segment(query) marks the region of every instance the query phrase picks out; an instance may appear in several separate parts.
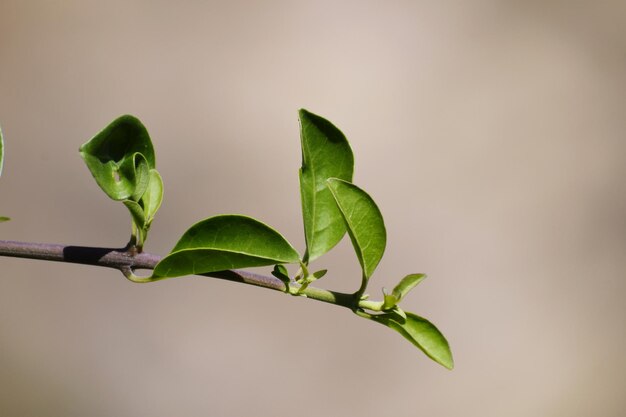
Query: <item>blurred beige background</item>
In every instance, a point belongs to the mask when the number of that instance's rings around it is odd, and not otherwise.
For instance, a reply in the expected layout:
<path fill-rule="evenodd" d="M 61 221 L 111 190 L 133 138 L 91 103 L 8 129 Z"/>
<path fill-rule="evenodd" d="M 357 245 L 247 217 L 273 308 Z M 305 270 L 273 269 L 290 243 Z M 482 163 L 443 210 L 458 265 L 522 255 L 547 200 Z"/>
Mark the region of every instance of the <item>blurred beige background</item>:
<path fill-rule="evenodd" d="M 626 153 L 626 6 L 625 2 L 523 1 L 426 2 L 422 1 L 211 1 L 0 1 L 0 119 L 6 140 L 6 165 L 0 184 L 0 213 L 14 219 L 1 227 L 1 239 L 120 247 L 128 238 L 129 220 L 124 208 L 107 200 L 92 180 L 76 149 L 120 113 L 137 114 L 151 132 L 167 194 L 148 243 L 148 251 L 165 254 L 191 223 L 217 213 L 246 213 L 273 225 L 303 249 L 297 175 L 300 162 L 297 111 L 301 106 L 331 119 L 346 133 L 356 154 L 356 182 L 374 195 L 387 220 L 389 245 L 370 289 L 373 294 L 411 272 L 428 272 L 429 278 L 405 302 L 406 308 L 432 319 L 451 340 L 457 367 L 451 373 L 434 364 L 395 333 L 332 306 L 212 279 L 188 278 L 135 286 L 113 271 L 80 266 L 1 258 L 0 277 L 0 416 L 18 416 L 455 416 L 623 416 L 626 411 L 625 387 Z M 321 284 L 340 290 L 354 289 L 359 271 L 348 241 L 334 253 L 316 264 L 332 269 Z"/>

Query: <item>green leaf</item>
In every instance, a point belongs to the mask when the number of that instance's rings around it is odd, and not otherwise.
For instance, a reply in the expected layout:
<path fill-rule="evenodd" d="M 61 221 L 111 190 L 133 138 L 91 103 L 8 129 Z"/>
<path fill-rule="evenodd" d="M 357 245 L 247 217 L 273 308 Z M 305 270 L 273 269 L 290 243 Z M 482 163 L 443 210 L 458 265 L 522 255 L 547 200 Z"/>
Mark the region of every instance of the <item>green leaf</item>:
<path fill-rule="evenodd" d="M 146 159 L 141 153 L 135 153 L 132 158 L 127 159 L 120 167 L 120 171 L 125 178 L 134 179 L 134 186 L 130 198 L 134 201 L 139 201 L 149 186 L 151 168 L 150 168 Z"/>
<path fill-rule="evenodd" d="M 454 367 L 453 358 L 448 342 L 440 331 L 430 322 L 426 319 L 409 312 L 406 313 L 406 319 L 393 312 L 383 314 L 373 315 L 367 317 L 373 320 L 395 330 L 425 353 L 429 357 L 446 368 L 451 369 Z"/>
<path fill-rule="evenodd" d="M 149 172 L 149 185 L 140 199 L 140 203 L 145 214 L 145 220 L 148 227 L 152 221 L 161 205 L 163 197 L 163 182 L 160 175 L 156 169 L 151 169 Z"/>
<path fill-rule="evenodd" d="M 123 200 L 123 204 L 127 207 L 131 215 L 134 224 L 137 230 L 133 232 L 138 235 L 135 237 L 137 246 L 142 247 L 145 242 L 149 230 L 154 217 L 162 202 L 163 190 L 163 184 L 160 176 L 156 170 L 152 169 L 149 176 L 150 180 L 147 188 L 139 202 L 137 202 L 131 199 Z"/>
<path fill-rule="evenodd" d="M 125 115 L 115 120 L 90 140 L 80 147 L 80 153 L 95 180 L 102 189 L 111 199 L 119 201 L 129 199 L 136 201 L 140 199 L 148 186 L 150 179 L 150 169 L 155 169 L 155 153 L 148 132 L 141 122 L 133 116 Z"/>
<path fill-rule="evenodd" d="M 354 159 L 351 148 L 344 134 L 329 121 L 302 108 L 299 112 L 301 135 L 302 157 L 302 164 L 299 174 L 300 179 L 301 199 L 307 252 L 305 262 L 312 261 L 330 250 L 342 239 L 346 231 L 346 227 L 330 192 L 326 186 L 326 180 L 330 178 L 338 178 L 348 181 L 352 181 Z"/>
<path fill-rule="evenodd" d="M 381 213 L 371 197 L 364 191 L 355 185 L 340 179 L 333 178 L 327 181 L 328 185 L 344 219 L 354 248 L 362 268 L 365 279 L 371 276 L 382 257 L 386 246 L 386 231 Z"/>
<path fill-rule="evenodd" d="M 320 270 L 313 273 L 312 275 L 316 280 L 321 278 L 327 274 L 328 270 L 324 269 L 322 270 Z"/>
<path fill-rule="evenodd" d="M 288 272 L 285 266 L 281 264 L 277 264 L 279 265 L 275 265 L 273 271 L 270 273 L 274 276 L 278 278 L 285 283 L 288 283 L 292 280 L 290 280 Z"/>
<path fill-rule="evenodd" d="M 381 309 L 385 311 L 388 310 L 393 309 L 399 301 L 399 299 L 393 294 L 389 294 L 387 293 L 385 288 L 383 288 L 383 304 L 381 308 Z"/>
<path fill-rule="evenodd" d="M 221 215 L 206 219 L 194 225 L 184 234 L 168 256 L 161 260 L 154 269 L 153 277 L 158 278 L 208 273 L 218 271 L 241 268 L 271 265 L 279 263 L 297 263 L 300 259 L 298 254 L 292 246 L 275 230 L 261 222 L 246 216 L 238 215 Z"/>
<path fill-rule="evenodd" d="M 5 222 L 10 220 L 10 218 L 9 217 L 1 216 L 0 217 L 0 222 Z"/>
<path fill-rule="evenodd" d="M 132 200 L 123 200 L 123 204 L 127 207 L 130 213 L 135 225 L 140 229 L 144 230 L 146 223 L 146 217 L 144 211 L 140 205 L 140 204 Z"/>
<path fill-rule="evenodd" d="M 407 320 L 407 315 L 399 306 L 395 306 L 392 311 L 397 314 L 405 321 Z"/>
<path fill-rule="evenodd" d="M 409 274 L 402 279 L 395 287 L 392 292 L 393 296 L 397 299 L 397 302 L 399 302 L 403 299 L 405 295 L 426 278 L 426 274 Z"/>

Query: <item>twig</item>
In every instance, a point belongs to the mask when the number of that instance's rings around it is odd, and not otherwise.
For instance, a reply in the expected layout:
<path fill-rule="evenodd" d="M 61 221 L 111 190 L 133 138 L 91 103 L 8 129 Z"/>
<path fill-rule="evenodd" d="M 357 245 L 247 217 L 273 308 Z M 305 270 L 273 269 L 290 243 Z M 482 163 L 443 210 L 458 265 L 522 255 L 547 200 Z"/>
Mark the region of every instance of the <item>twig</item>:
<path fill-rule="evenodd" d="M 106 248 L 24 242 L 0 240 L 0 256 L 23 258 L 50 261 L 98 266 L 117 269 L 127 276 L 129 271 L 142 270 L 152 270 L 162 258 L 158 255 L 143 252 L 139 253 L 128 248 Z M 228 270 L 201 275 L 236 282 L 238 282 L 288 293 L 285 283 L 276 277 L 257 274 L 242 270 Z M 354 295 L 326 290 L 312 287 L 308 287 L 299 294 L 316 300 L 350 308 L 354 308 Z"/>

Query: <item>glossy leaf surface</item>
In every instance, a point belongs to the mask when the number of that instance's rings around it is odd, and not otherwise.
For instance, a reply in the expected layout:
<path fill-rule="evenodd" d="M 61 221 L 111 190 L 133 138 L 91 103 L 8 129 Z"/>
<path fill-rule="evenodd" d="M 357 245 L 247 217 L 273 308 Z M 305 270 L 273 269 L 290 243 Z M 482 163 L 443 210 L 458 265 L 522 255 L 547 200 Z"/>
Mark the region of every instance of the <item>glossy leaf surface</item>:
<path fill-rule="evenodd" d="M 300 260 L 297 252 L 277 231 L 259 221 L 246 216 L 236 215 L 222 215 L 206 219 L 192 226 L 181 238 L 169 255 L 159 262 L 154 269 L 153 277 L 172 277 L 195 274 L 201 274 L 230 269 L 272 265 L 279 263 L 296 263 Z"/>
<path fill-rule="evenodd" d="M 397 300 L 397 302 L 400 302 L 408 292 L 409 292 L 422 281 L 426 278 L 426 274 L 409 274 L 402 279 L 393 289 L 392 294 Z"/>
<path fill-rule="evenodd" d="M 308 261 L 314 260 L 330 250 L 339 242 L 346 232 L 346 227 L 331 194 L 326 185 L 326 180 L 330 178 L 338 178 L 348 181 L 352 181 L 354 159 L 351 148 L 344 134 L 329 121 L 302 108 L 299 112 L 301 135 L 302 157 L 302 166 L 300 170 L 300 182 L 302 209 L 307 249 Z"/>
<path fill-rule="evenodd" d="M 138 202 L 131 199 L 127 199 L 122 201 L 124 205 L 128 208 L 136 228 L 136 245 L 143 246 L 147 237 L 148 232 L 155 215 L 161 205 L 163 193 L 163 184 L 159 173 L 153 168 L 150 173 L 148 186 Z"/>
<path fill-rule="evenodd" d="M 354 248 L 362 268 L 365 277 L 369 278 L 382 258 L 386 244 L 386 231 L 381 213 L 371 197 L 364 191 L 355 185 L 339 179 L 329 179 L 327 183 L 345 221 Z"/>
<path fill-rule="evenodd" d="M 127 207 L 136 226 L 141 229 L 145 228 L 146 222 L 146 218 L 143 210 L 139 203 L 132 200 L 123 200 L 123 204 Z"/>
<path fill-rule="evenodd" d="M 115 200 L 131 199 L 138 202 L 148 186 L 150 169 L 155 169 L 155 154 L 150 138 L 146 129 L 138 119 L 129 115 L 124 115 L 115 120 L 90 140 L 80 147 L 80 153 L 96 182 L 109 197 Z"/>
<path fill-rule="evenodd" d="M 428 356 L 436 362 L 449 369 L 454 367 L 453 357 L 447 341 L 441 332 L 430 322 L 426 319 L 412 313 L 406 312 L 406 319 L 394 313 L 388 313 L 371 316 L 371 319 L 386 326 L 395 330 L 420 349 Z"/>
<path fill-rule="evenodd" d="M 151 169 L 149 173 L 149 184 L 142 196 L 140 202 L 144 212 L 146 224 L 149 226 L 161 205 L 163 197 L 163 182 L 161 176 L 155 169 Z"/>

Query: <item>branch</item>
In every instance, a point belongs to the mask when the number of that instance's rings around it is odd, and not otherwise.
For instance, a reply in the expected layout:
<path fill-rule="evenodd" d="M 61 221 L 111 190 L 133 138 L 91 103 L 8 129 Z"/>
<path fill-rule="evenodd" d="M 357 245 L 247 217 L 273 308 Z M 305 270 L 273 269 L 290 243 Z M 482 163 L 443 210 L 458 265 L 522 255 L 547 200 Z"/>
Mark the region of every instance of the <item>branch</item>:
<path fill-rule="evenodd" d="M 121 270 L 126 268 L 139 269 L 152 269 L 162 259 L 158 256 L 146 253 L 142 253 L 134 255 L 128 248 L 107 248 L 75 246 L 56 244 L 47 244 L 0 240 L 0 256 L 23 258 L 89 265 L 105 267 Z"/>
<path fill-rule="evenodd" d="M 158 255 L 143 252 L 138 253 L 130 248 L 105 248 L 24 242 L 0 240 L 0 256 L 22 258 L 106 267 L 119 270 L 127 277 L 137 269 L 152 270 L 162 258 Z M 237 282 L 288 293 L 288 289 L 284 282 L 273 276 L 268 276 L 257 274 L 242 270 L 229 270 L 200 275 L 230 281 Z M 336 292 L 313 287 L 308 287 L 299 294 L 313 299 L 350 308 L 354 308 L 354 295 Z"/>

